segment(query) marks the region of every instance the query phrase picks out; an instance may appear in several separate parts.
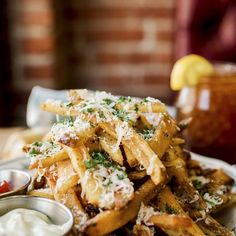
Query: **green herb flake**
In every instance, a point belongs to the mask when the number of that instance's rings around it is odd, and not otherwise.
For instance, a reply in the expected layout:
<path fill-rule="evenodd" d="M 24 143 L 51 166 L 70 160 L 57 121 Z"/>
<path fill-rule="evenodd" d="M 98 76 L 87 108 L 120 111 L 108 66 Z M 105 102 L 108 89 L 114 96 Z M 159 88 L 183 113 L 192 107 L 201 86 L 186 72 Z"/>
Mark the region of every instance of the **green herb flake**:
<path fill-rule="evenodd" d="M 175 216 L 178 212 L 167 204 L 166 203 L 165 209 L 167 213 L 171 214 L 175 214 Z"/>
<path fill-rule="evenodd" d="M 123 111 L 125 110 L 119 109 L 120 110 L 116 109 L 113 111 L 113 114 L 117 116 L 120 120 L 124 121 L 128 121 L 127 118 L 127 114 L 128 116 L 127 112 Z"/>
<path fill-rule="evenodd" d="M 138 112 L 139 111 L 139 107 L 138 104 L 135 104 L 134 109 L 135 112 Z"/>
<path fill-rule="evenodd" d="M 127 175 L 124 171 L 123 174 L 118 174 L 117 176 L 119 180 L 123 180 L 123 179 L 127 178 Z"/>
<path fill-rule="evenodd" d="M 95 151 L 93 153 L 92 151 L 91 157 L 92 155 L 92 160 L 95 166 L 98 165 L 102 165 L 107 168 L 110 167 L 114 166 L 114 165 L 109 159 L 109 158 L 105 152 Z"/>
<path fill-rule="evenodd" d="M 202 182 L 196 179 L 192 180 L 193 185 L 197 190 L 201 190 L 203 187 Z"/>
<path fill-rule="evenodd" d="M 28 153 L 31 155 L 36 155 L 41 154 L 39 150 L 36 150 L 35 148 L 31 148 L 33 149 Z"/>
<path fill-rule="evenodd" d="M 63 124 L 64 125 L 71 126 L 72 127 L 74 123 L 74 118 L 70 116 L 68 117 L 66 117 L 58 122 L 59 123 Z"/>
<path fill-rule="evenodd" d="M 102 119 L 106 118 L 105 117 L 104 112 L 100 111 L 98 111 L 99 117 Z"/>
<path fill-rule="evenodd" d="M 92 108 L 87 108 L 86 112 L 87 111 L 89 113 L 90 113 L 94 112 L 94 109 Z"/>
<path fill-rule="evenodd" d="M 71 102 L 69 102 L 65 104 L 67 108 L 68 107 L 72 107 L 74 104 Z"/>
<path fill-rule="evenodd" d="M 147 103 L 148 101 L 147 97 L 146 99 L 145 97 L 142 101 L 142 102 Z"/>
<path fill-rule="evenodd" d="M 102 185 L 105 187 L 108 187 L 114 183 L 109 179 L 107 183 Z"/>
<path fill-rule="evenodd" d="M 154 128 L 156 127 L 153 127 L 149 129 L 147 128 L 142 129 L 144 130 L 139 131 L 139 134 L 145 139 L 143 140 L 150 141 L 154 135 L 156 129 Z"/>
<path fill-rule="evenodd" d="M 106 105 L 110 105 L 113 101 L 111 99 L 107 98 L 103 99 L 103 100 Z"/>
<path fill-rule="evenodd" d="M 85 160 L 84 163 L 87 169 L 91 169 L 95 167 L 97 165 L 92 161 L 94 160 Z"/>
<path fill-rule="evenodd" d="M 128 98 L 123 96 L 122 96 L 118 99 L 118 103 L 122 103 L 128 100 Z"/>
<path fill-rule="evenodd" d="M 40 142 L 35 141 L 37 142 L 32 143 L 32 146 L 39 147 L 43 146 L 42 145 L 42 143 Z"/>

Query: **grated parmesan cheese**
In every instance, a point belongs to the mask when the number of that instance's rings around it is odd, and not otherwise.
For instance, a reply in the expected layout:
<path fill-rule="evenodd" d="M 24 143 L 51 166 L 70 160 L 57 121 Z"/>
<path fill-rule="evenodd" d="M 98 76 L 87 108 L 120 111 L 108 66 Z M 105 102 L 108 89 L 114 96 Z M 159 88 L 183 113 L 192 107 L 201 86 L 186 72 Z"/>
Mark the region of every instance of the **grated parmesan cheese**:
<path fill-rule="evenodd" d="M 57 141 L 63 140 L 68 137 L 72 139 L 77 140 L 79 139 L 79 135 L 84 132 L 91 127 L 90 123 L 81 119 L 78 116 L 74 121 L 68 120 L 63 121 L 63 123 L 60 122 L 53 125 L 50 132 L 54 140 Z"/>
<path fill-rule="evenodd" d="M 148 226 L 153 226 L 153 223 L 150 222 L 150 218 L 155 215 L 159 215 L 160 213 L 160 212 L 155 210 L 154 208 L 150 206 L 145 206 L 142 202 L 140 208 L 136 221 L 136 224 L 140 224 L 139 225 L 143 223 Z"/>
<path fill-rule="evenodd" d="M 122 125 L 116 125 L 115 129 L 118 139 L 117 137 L 117 142 L 114 147 L 113 150 L 113 152 L 116 152 L 118 149 L 122 141 L 122 139 L 126 139 L 126 140 L 131 138 L 133 134 L 133 130 L 130 128 L 127 122 L 123 122 Z"/>
<path fill-rule="evenodd" d="M 209 193 L 205 193 L 203 196 L 203 198 L 207 205 L 207 212 L 210 212 L 208 211 L 217 205 L 221 205 L 223 203 L 223 199 L 218 196 L 214 195 L 210 195 Z"/>
<path fill-rule="evenodd" d="M 46 158 L 46 157 L 55 155 L 56 154 L 63 149 L 62 148 L 59 144 L 51 141 L 44 141 L 42 142 L 35 142 L 30 145 L 28 145 L 27 156 L 28 157 L 30 158 L 30 164 L 32 164 L 36 162 L 37 161 L 39 161 L 39 166 L 41 160 Z"/>
<path fill-rule="evenodd" d="M 85 197 L 85 189 L 89 178 L 93 178 L 96 182 L 96 187 L 94 191 L 98 190 L 96 189 L 101 187 L 102 193 L 99 198 L 99 207 L 105 209 L 110 209 L 115 207 L 116 198 L 116 194 L 118 194 L 122 196 L 122 205 L 126 205 L 126 204 L 133 196 L 134 191 L 133 184 L 129 179 L 124 171 L 125 171 L 125 168 L 114 168 L 113 166 L 109 167 L 105 167 L 101 165 L 97 165 L 96 168 L 94 168 L 86 170 L 85 175 L 80 179 L 81 187 L 82 185 L 82 190 L 81 197 Z"/>

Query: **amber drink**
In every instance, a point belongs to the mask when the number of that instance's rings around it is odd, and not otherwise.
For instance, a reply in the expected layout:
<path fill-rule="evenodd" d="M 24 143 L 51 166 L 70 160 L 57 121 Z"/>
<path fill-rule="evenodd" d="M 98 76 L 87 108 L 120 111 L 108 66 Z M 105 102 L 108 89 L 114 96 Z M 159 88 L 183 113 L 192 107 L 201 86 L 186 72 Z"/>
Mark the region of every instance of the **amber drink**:
<path fill-rule="evenodd" d="M 196 85 L 192 87 L 185 87 L 180 91 L 176 101 L 177 113 L 177 120 L 180 120 L 191 117 L 192 120 L 189 126 L 183 133 L 183 135 L 186 140 L 187 147 L 194 152 L 204 155 L 221 159 L 226 161 L 232 164 L 236 164 L 236 66 L 227 64 L 215 65 L 216 71 L 215 75 L 204 78 Z"/>

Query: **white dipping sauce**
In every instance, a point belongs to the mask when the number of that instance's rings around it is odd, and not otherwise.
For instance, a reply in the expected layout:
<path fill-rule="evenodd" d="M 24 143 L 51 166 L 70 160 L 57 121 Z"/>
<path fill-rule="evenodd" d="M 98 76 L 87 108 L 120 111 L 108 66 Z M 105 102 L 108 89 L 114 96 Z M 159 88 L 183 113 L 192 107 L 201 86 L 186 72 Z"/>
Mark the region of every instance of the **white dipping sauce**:
<path fill-rule="evenodd" d="M 0 235 L 3 236 L 35 236 L 33 235 L 42 236 L 61 236 L 65 234 L 66 224 L 62 225 L 56 225 L 52 224 L 52 223 L 46 215 L 40 212 L 33 210 L 19 208 L 11 211 L 0 217 Z"/>

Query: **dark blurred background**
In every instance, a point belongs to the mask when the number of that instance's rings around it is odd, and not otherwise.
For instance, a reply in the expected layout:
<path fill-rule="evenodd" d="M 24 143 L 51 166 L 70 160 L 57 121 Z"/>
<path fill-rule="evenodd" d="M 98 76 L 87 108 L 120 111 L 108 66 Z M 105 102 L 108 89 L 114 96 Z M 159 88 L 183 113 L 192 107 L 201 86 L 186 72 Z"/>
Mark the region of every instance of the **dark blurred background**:
<path fill-rule="evenodd" d="M 154 96 L 171 105 L 175 96 L 169 89 L 169 75 L 174 61 L 180 57 L 189 53 L 197 53 L 209 59 L 236 62 L 236 0 L 114 0 L 2 0 L 0 11 L 0 27 L 1 37 L 0 50 L 1 54 L 0 67 L 0 126 L 24 125 L 27 100 L 33 86 L 38 85 L 54 89 L 83 88 L 106 90 L 116 94 L 140 96 Z"/>

